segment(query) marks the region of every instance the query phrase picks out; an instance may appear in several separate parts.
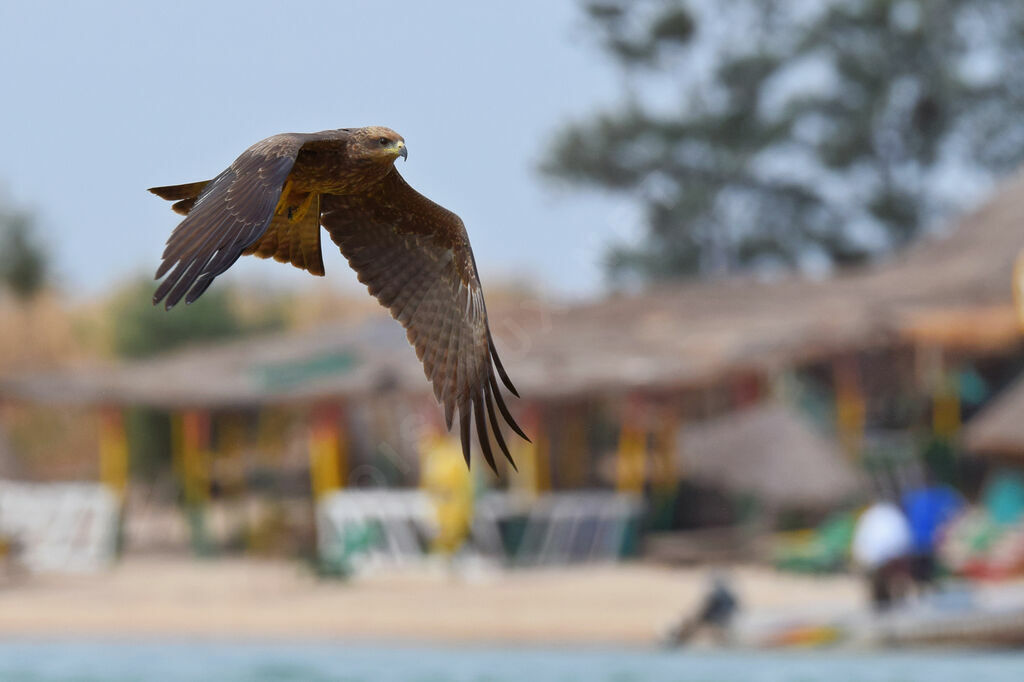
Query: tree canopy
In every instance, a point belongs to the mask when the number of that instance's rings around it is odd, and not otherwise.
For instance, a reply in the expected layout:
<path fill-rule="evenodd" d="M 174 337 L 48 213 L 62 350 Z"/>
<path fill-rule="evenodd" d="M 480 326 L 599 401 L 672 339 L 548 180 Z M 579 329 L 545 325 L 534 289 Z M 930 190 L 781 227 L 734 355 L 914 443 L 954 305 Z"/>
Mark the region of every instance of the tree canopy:
<path fill-rule="evenodd" d="M 252 333 L 285 327 L 285 316 L 278 306 L 270 305 L 257 317 L 242 316 L 232 299 L 233 293 L 228 286 L 214 287 L 196 302 L 179 310 L 166 311 L 162 306 L 154 306 L 152 302 L 154 283 L 147 277 L 141 277 L 123 288 L 113 299 L 110 310 L 113 348 L 118 355 L 126 357 L 145 357 L 188 344 L 229 338 Z"/>
<path fill-rule="evenodd" d="M 20 300 L 29 300 L 46 286 L 50 271 L 48 254 L 45 249 L 38 241 L 32 216 L 26 212 L 0 209 L 0 283 Z"/>
<path fill-rule="evenodd" d="M 646 281 L 685 276 L 705 276 L 761 268 L 821 269 L 870 259 L 904 245 L 977 197 L 994 179 L 1024 161 L 1024 4 L 1016 0 L 704 0 L 591 0 L 582 4 L 591 35 L 623 72 L 623 100 L 583 120 L 568 123 L 555 137 L 542 170 L 581 187 L 620 193 L 640 203 L 648 230 L 642 243 L 614 245 L 608 260 L 614 278 Z"/>

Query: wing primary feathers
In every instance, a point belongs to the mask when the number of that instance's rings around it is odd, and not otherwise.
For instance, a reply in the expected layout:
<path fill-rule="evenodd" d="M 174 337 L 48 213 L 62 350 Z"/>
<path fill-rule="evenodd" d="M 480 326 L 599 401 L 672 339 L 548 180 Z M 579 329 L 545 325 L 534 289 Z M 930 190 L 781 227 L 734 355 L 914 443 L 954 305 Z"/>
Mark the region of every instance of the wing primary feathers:
<path fill-rule="evenodd" d="M 518 398 L 519 394 L 498 356 L 487 321 L 487 314 L 475 263 L 462 219 L 414 191 L 394 169 L 372 190 L 362 194 L 322 195 L 321 222 L 368 290 L 403 325 L 444 412 L 446 426 L 451 430 L 457 412 L 462 451 L 469 466 L 474 428 L 483 460 L 497 473 L 495 454 L 498 449 L 515 469 L 501 421 L 529 443 L 529 439 L 512 416 L 503 396 L 505 388 Z"/>
<path fill-rule="evenodd" d="M 159 265 L 155 274 L 154 279 L 158 280 L 164 276 L 170 268 L 181 263 L 177 261 L 165 260 Z M 154 304 L 158 303 L 161 297 L 160 297 L 155 293 L 153 302 Z"/>
<path fill-rule="evenodd" d="M 473 410 L 475 417 L 477 435 L 485 460 L 492 471 L 496 474 L 498 473 L 491 446 L 488 433 L 482 395 L 478 392 L 473 401 Z"/>
<path fill-rule="evenodd" d="M 513 418 L 502 397 L 496 381 L 492 372 L 488 379 L 491 389 L 500 412 L 505 420 L 513 430 L 518 435 L 528 442 L 532 443 L 531 439 L 526 435 Z"/>
<path fill-rule="evenodd" d="M 216 277 L 227 271 L 238 259 L 245 248 L 250 245 L 251 240 L 246 240 L 238 241 L 239 234 L 236 234 L 231 241 L 220 248 L 204 269 L 203 274 L 212 277 Z"/>
<path fill-rule="evenodd" d="M 201 250 L 220 230 L 227 220 L 221 220 L 214 229 L 209 230 L 208 234 L 197 247 L 197 252 L 179 257 L 180 266 L 175 268 L 171 275 L 161 283 L 154 296 L 154 305 L 166 297 L 164 309 L 169 310 L 180 301 L 183 295 L 191 289 L 193 285 L 217 254 L 217 250 L 213 249 L 204 259 L 201 254 Z M 179 267 L 184 267 L 180 275 L 178 274 Z M 161 276 L 159 271 L 157 277 Z"/>
<path fill-rule="evenodd" d="M 460 436 L 462 449 L 467 468 L 470 468 L 470 421 L 471 417 L 470 413 L 470 404 L 464 401 L 459 407 L 460 431 Z"/>
<path fill-rule="evenodd" d="M 450 401 L 444 401 L 443 405 L 444 409 L 445 416 L 446 428 L 450 431 L 453 423 L 454 413 L 454 404 Z"/>
<path fill-rule="evenodd" d="M 191 261 L 190 266 L 183 273 L 174 286 L 169 292 L 165 301 L 165 309 L 169 310 L 178 303 L 188 290 L 191 289 L 196 280 L 203 271 L 213 254 L 203 260 L 197 259 Z"/>
<path fill-rule="evenodd" d="M 196 282 L 185 297 L 185 301 L 186 305 L 194 303 L 206 290 L 212 283 L 216 277 L 213 276 L 205 275 L 196 280 Z"/>
<path fill-rule="evenodd" d="M 191 238 L 175 241 L 176 235 L 181 228 L 181 224 L 172 234 L 168 241 L 163 254 L 163 260 L 156 273 L 155 278 L 160 279 L 166 272 L 172 264 L 179 263 L 185 264 L 192 262 L 197 258 L 196 254 L 206 247 L 208 243 L 216 239 L 231 217 L 223 217 L 209 229 L 198 233 L 198 239 Z M 154 305 L 164 296 L 154 296 Z M 174 280 L 178 278 L 173 275 L 167 279 Z M 166 280 L 162 285 L 169 284 Z"/>
<path fill-rule="evenodd" d="M 514 395 L 518 398 L 520 395 L 508 376 L 501 362 L 494 343 L 490 330 L 488 329 L 487 333 L 488 339 L 488 344 L 491 358 L 494 362 L 494 364 L 503 383 L 510 391 Z"/>
<path fill-rule="evenodd" d="M 154 305 L 158 304 L 167 294 L 176 283 L 180 277 L 179 271 L 186 269 L 189 263 L 179 261 L 174 264 L 174 268 L 170 276 L 160 283 L 154 294 L 153 301 Z M 164 269 L 162 264 L 161 269 Z M 158 277 L 162 275 L 158 274 Z"/>
<path fill-rule="evenodd" d="M 491 430 L 500 449 L 514 470 L 518 472 L 518 469 L 511 455 L 501 432 L 500 427 L 495 411 L 490 384 L 488 383 L 484 385 L 484 391 L 486 402 L 487 412 L 491 427 Z"/>
<path fill-rule="evenodd" d="M 217 234 L 219 230 L 193 230 L 189 232 L 187 223 L 183 220 L 172 232 L 167 240 L 162 256 L 165 260 L 169 257 L 181 257 L 193 253 L 204 245 L 213 236 Z M 225 182 L 228 186 L 236 177 L 232 168 L 230 167 L 211 180 L 196 198 L 197 204 L 201 198 L 205 200 L 209 195 L 225 190 Z M 211 220 L 215 220 L 218 229 L 227 223 L 233 217 L 229 215 L 222 215 L 218 217 L 214 216 Z"/>
<path fill-rule="evenodd" d="M 187 303 L 193 302 L 253 244 L 267 231 L 298 153 L 309 136 L 284 133 L 259 142 L 249 148 L 213 180 L 151 189 L 152 193 L 176 203 L 171 208 L 187 215 L 171 234 L 156 274 L 158 280 L 169 272 L 170 276 L 159 285 L 154 296 L 154 305 L 164 301 L 164 307 L 170 309 L 184 297 Z"/>
<path fill-rule="evenodd" d="M 190 257 L 198 250 L 202 248 L 217 235 L 224 222 L 222 219 L 215 227 L 202 233 L 199 241 L 194 242 L 190 240 L 183 244 L 175 242 L 175 233 L 177 229 L 171 234 L 163 253 L 163 260 L 156 272 L 155 279 L 159 279 L 175 264 L 188 262 Z M 154 303 L 158 302 L 158 298 Z"/>

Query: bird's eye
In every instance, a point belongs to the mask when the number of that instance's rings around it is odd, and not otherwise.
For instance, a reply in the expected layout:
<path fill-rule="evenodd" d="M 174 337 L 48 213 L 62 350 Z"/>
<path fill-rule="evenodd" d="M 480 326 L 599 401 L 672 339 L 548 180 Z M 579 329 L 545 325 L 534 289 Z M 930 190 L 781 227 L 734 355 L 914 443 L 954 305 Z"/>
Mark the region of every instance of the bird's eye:
<path fill-rule="evenodd" d="M 388 144 L 389 140 L 385 137 L 379 137 L 378 141 L 380 145 L 385 146 Z"/>

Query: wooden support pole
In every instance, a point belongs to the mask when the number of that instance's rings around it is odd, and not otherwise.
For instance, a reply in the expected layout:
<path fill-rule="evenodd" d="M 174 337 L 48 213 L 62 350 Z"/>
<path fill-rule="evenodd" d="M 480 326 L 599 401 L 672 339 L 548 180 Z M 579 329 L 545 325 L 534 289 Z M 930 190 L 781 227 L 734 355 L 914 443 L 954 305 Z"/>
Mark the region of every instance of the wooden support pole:
<path fill-rule="evenodd" d="M 550 450 L 549 438 L 544 428 L 544 421 L 538 406 L 534 405 L 527 410 L 522 421 L 525 431 L 530 435 L 532 442 L 528 443 L 518 438 L 509 443 L 512 454 L 517 463 L 518 473 L 512 475 L 513 486 L 528 496 L 535 496 L 551 489 Z"/>
<path fill-rule="evenodd" d="M 338 406 L 333 404 L 326 404 L 315 407 L 311 413 L 310 422 L 309 448 L 311 487 L 314 499 L 318 500 L 327 494 L 343 487 L 346 467 L 342 463 L 347 453 L 343 441 L 341 426 L 341 412 Z"/>
<path fill-rule="evenodd" d="M 565 474 L 564 479 L 565 487 L 576 489 L 582 487 L 586 481 L 587 457 L 588 453 L 587 444 L 586 419 L 587 415 L 585 405 L 577 405 L 568 408 L 567 420 L 563 427 L 563 449 L 565 453 Z"/>
<path fill-rule="evenodd" d="M 958 381 L 954 374 L 946 372 L 936 385 L 932 399 L 932 431 L 936 437 L 949 441 L 955 438 L 961 427 L 961 404 Z"/>
<path fill-rule="evenodd" d="M 244 451 L 246 439 L 246 427 L 244 416 L 238 413 L 229 413 L 221 416 L 217 421 L 217 443 L 216 452 L 218 461 L 216 468 L 217 481 L 220 488 L 228 497 L 243 497 L 245 493 L 245 472 Z"/>
<path fill-rule="evenodd" d="M 620 430 L 616 461 L 616 487 L 619 492 L 626 493 L 642 493 L 646 474 L 647 444 L 647 433 L 642 423 L 640 405 L 632 404 L 626 407 Z"/>
<path fill-rule="evenodd" d="M 185 500 L 188 505 L 203 505 L 209 501 L 210 493 L 210 455 L 209 451 L 210 439 L 210 417 L 207 412 L 199 410 L 187 410 L 181 416 L 181 463 Z"/>
<path fill-rule="evenodd" d="M 679 468 L 677 464 L 677 443 L 679 432 L 679 419 L 676 410 L 667 408 L 662 416 L 657 435 L 655 448 L 653 453 L 651 477 L 652 485 L 659 493 L 674 493 L 679 482 Z"/>
<path fill-rule="evenodd" d="M 432 501 L 436 512 L 437 532 L 431 543 L 432 551 L 440 552 L 450 556 L 462 546 L 470 532 L 474 513 L 474 481 L 472 475 L 465 465 L 460 444 L 449 436 L 435 435 L 424 439 L 423 452 L 424 463 L 421 469 L 420 485 Z"/>
<path fill-rule="evenodd" d="M 129 449 L 122 410 L 116 407 L 102 407 L 99 413 L 99 436 L 100 478 L 117 496 L 119 500 L 123 500 L 127 486 L 129 463 Z"/>
<path fill-rule="evenodd" d="M 855 359 L 847 357 L 834 361 L 833 371 L 835 390 L 836 420 L 836 429 L 842 447 L 852 461 L 858 461 L 862 453 L 866 421 L 866 403 L 862 388 L 859 370 Z"/>

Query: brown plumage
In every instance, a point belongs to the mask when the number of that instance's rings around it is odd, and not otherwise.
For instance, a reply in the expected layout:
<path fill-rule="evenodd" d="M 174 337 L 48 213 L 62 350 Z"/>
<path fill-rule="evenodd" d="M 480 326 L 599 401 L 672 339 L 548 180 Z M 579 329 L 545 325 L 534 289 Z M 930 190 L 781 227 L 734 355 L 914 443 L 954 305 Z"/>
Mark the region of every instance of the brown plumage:
<path fill-rule="evenodd" d="M 475 423 L 478 440 L 487 463 L 496 471 L 488 430 L 509 462 L 515 466 L 500 430 L 498 413 L 520 437 L 527 438 L 512 417 L 500 393 L 497 379 L 518 396 L 498 357 L 489 328 L 481 286 L 465 227 L 458 216 L 424 197 L 409 186 L 393 166 L 398 156 L 407 157 L 404 139 L 386 127 L 275 135 L 253 145 L 213 180 L 148 190 L 174 203 L 172 209 L 186 216 L 169 237 L 156 278 L 165 277 L 154 294 L 154 305 L 163 301 L 168 310 L 181 300 L 192 303 L 243 254 L 287 262 L 316 275 L 324 275 L 319 232 L 322 224 L 367 288 L 405 328 L 451 428 L 455 411 L 459 414 L 463 453 L 469 465 L 471 423 Z"/>

